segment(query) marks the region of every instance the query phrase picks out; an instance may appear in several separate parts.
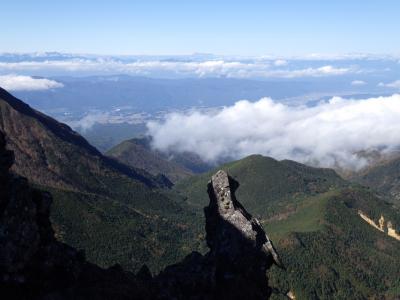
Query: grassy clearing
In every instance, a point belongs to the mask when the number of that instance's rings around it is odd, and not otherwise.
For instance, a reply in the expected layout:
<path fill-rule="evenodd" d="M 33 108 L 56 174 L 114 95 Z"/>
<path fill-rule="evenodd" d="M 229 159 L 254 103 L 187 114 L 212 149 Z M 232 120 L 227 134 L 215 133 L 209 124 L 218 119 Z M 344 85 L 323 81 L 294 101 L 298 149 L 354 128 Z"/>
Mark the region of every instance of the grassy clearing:
<path fill-rule="evenodd" d="M 290 215 L 285 219 L 271 222 L 263 221 L 262 222 L 271 239 L 277 241 L 285 237 L 292 232 L 311 232 L 323 229 L 324 223 L 324 216 L 326 208 L 326 205 L 330 198 L 338 193 L 335 189 L 334 191 L 330 191 L 320 195 L 308 198 L 296 204 L 296 211 Z"/>

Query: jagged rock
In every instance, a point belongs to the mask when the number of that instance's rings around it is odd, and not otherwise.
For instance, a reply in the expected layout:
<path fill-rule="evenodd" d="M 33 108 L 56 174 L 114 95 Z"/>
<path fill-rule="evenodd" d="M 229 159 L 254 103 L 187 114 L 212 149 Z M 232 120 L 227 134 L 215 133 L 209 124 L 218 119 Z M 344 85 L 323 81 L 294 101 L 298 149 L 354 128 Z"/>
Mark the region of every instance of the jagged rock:
<path fill-rule="evenodd" d="M 248 267 L 253 264 L 258 270 L 261 265 L 267 262 L 274 262 L 278 265 L 281 265 L 277 254 L 270 240 L 263 229 L 259 221 L 251 216 L 235 198 L 235 192 L 239 185 L 236 181 L 229 177 L 226 172 L 220 170 L 213 176 L 211 181 L 208 186 L 208 192 L 210 200 L 210 205 L 205 208 L 206 221 L 207 243 L 210 248 L 211 253 L 221 259 L 229 259 L 232 264 L 238 265 L 242 264 Z M 248 257 L 243 257 L 243 254 L 253 254 Z M 270 266 L 266 265 L 262 267 L 265 269 Z M 272 256 L 272 261 L 269 257 Z"/>
<path fill-rule="evenodd" d="M 279 258 L 270 241 L 258 220 L 251 216 L 236 199 L 234 193 L 239 184 L 230 177 L 223 171 L 217 171 L 208 185 L 208 192 L 210 200 L 209 206 L 205 208 L 207 241 L 210 251 L 204 256 L 195 252 L 188 256 L 179 264 L 168 267 L 156 279 L 160 287 L 159 299 L 266 299 L 270 296 L 271 290 L 268 286 L 266 271 L 274 262 L 280 266 Z"/>

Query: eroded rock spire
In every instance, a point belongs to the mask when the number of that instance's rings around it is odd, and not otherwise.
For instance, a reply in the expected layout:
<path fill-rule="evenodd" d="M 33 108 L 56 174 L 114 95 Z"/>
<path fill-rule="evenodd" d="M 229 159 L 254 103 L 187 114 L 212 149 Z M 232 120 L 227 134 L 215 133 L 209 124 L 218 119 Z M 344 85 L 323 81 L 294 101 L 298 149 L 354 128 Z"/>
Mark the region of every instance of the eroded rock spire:
<path fill-rule="evenodd" d="M 242 258 L 242 253 L 253 253 L 257 256 L 265 256 L 265 261 L 271 261 L 267 258 L 272 255 L 272 261 L 279 266 L 282 266 L 278 256 L 270 240 L 258 220 L 250 215 L 245 209 L 236 199 L 235 192 L 239 184 L 224 171 L 219 170 L 212 178 L 208 185 L 208 192 L 210 200 L 209 206 L 205 208 L 207 239 L 207 243 L 211 251 L 216 255 L 229 256 L 233 263 L 238 263 Z M 246 257 L 245 265 L 249 263 Z M 257 265 L 262 262 L 254 261 Z"/>
<path fill-rule="evenodd" d="M 268 299 L 272 290 L 268 285 L 267 270 L 274 263 L 281 266 L 278 256 L 269 239 L 258 220 L 252 217 L 236 199 L 235 192 L 239 184 L 224 171 L 218 171 L 212 178 L 208 185 L 208 191 L 210 202 L 205 209 L 207 241 L 210 251 L 203 256 L 195 252 L 188 256 L 180 263 L 169 267 L 158 276 L 157 280 L 161 285 L 161 299 L 167 299 L 173 298 L 178 299 Z"/>

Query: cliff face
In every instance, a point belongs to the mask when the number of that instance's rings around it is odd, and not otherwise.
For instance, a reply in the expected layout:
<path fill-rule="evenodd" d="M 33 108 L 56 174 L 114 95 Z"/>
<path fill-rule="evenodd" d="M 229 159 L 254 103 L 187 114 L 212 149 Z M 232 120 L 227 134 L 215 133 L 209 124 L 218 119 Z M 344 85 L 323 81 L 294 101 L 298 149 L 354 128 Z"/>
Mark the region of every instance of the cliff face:
<path fill-rule="evenodd" d="M 106 270 L 86 262 L 83 254 L 68 246 L 55 240 L 49 217 L 49 212 L 52 199 L 51 195 L 32 188 L 24 178 L 13 175 L 8 171 L 14 160 L 13 153 L 5 149 L 5 137 L 0 131 L 0 293 L 8 299 L 196 299 L 242 299 L 246 297 L 253 299 L 267 299 L 271 293 L 265 271 L 275 262 L 279 264 L 277 255 L 270 241 L 257 220 L 251 217 L 235 198 L 234 192 L 238 184 L 222 171 L 214 175 L 208 187 L 211 204 L 205 209 L 206 219 L 207 242 L 210 250 L 205 256 L 194 252 L 178 264 L 168 267 L 157 276 L 152 277 L 145 266 L 137 275 L 122 271 L 121 267 L 116 266 Z"/>

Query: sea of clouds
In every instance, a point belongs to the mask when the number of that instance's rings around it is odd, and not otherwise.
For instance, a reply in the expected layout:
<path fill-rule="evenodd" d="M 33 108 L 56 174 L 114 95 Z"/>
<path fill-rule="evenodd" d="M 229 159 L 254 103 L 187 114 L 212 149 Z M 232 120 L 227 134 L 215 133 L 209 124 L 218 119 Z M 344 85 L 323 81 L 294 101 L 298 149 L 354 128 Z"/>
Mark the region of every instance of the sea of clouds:
<path fill-rule="evenodd" d="M 200 54 L 176 56 L 107 56 L 84 54 L 79 54 L 53 53 L 0 53 L 0 86 L 7 87 L 11 90 L 33 90 L 57 88 L 62 86 L 53 79 L 62 76 L 102 76 L 123 74 L 133 76 L 140 76 L 156 78 L 225 78 L 275 80 L 317 80 L 321 78 L 347 78 L 353 87 L 360 87 L 371 83 L 375 86 L 379 83 L 381 88 L 389 88 L 394 89 L 400 86 L 395 75 L 400 69 L 399 56 L 381 56 L 362 54 L 325 56 L 316 54 L 302 57 L 295 57 L 261 56 L 256 57 L 222 56 L 207 54 Z M 37 75 L 43 78 L 32 77 Z M 372 82 L 368 82 L 369 77 Z"/>
<path fill-rule="evenodd" d="M 125 74 L 140 76 L 166 77 L 170 78 L 183 77 L 219 77 L 242 78 L 290 78 L 335 76 L 364 73 L 370 71 L 362 66 L 372 61 L 376 61 L 393 64 L 397 63 L 398 58 L 394 56 L 353 55 L 331 56 L 311 55 L 303 57 L 290 57 L 264 56 L 252 57 L 230 56 L 221 56 L 209 54 L 200 54 L 176 56 L 117 56 L 85 55 L 58 53 L 0 53 L 0 74 L 14 73 L 18 74 L 44 76 L 58 76 L 69 75 L 73 76 L 92 75 Z"/>
<path fill-rule="evenodd" d="M 71 59 L 73 60 L 49 61 L 0 62 L 0 70 L 3 72 L 23 72 L 36 75 L 55 74 L 97 74 L 126 74 L 138 76 L 172 77 L 217 77 L 240 78 L 289 78 L 333 76 L 349 74 L 354 74 L 362 72 L 356 66 L 338 67 L 328 64 L 324 64 L 315 67 L 293 68 L 287 68 L 287 62 L 283 60 L 269 61 L 259 61 L 247 62 L 218 60 L 196 61 L 143 61 L 125 62 L 112 59 L 105 60 L 101 59 L 92 60 L 84 59 Z"/>
<path fill-rule="evenodd" d="M 153 138 L 153 147 L 162 151 L 193 152 L 197 154 L 206 161 L 214 162 L 226 159 L 238 159 L 253 154 L 261 154 L 273 157 L 277 159 L 290 159 L 317 166 L 328 167 L 338 167 L 346 169 L 360 169 L 368 163 L 367 159 L 358 155 L 359 151 L 372 150 L 377 150 L 384 153 L 397 149 L 400 144 L 400 94 L 395 94 L 391 96 L 355 100 L 336 97 L 312 107 L 304 106 L 290 106 L 279 103 L 269 98 L 263 98 L 256 102 L 251 102 L 244 100 L 211 113 L 192 111 L 188 113 L 174 113 L 167 115 L 164 121 L 152 121 L 147 124 L 149 133 Z"/>

